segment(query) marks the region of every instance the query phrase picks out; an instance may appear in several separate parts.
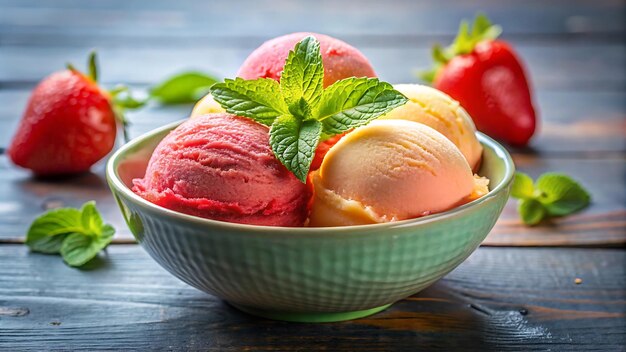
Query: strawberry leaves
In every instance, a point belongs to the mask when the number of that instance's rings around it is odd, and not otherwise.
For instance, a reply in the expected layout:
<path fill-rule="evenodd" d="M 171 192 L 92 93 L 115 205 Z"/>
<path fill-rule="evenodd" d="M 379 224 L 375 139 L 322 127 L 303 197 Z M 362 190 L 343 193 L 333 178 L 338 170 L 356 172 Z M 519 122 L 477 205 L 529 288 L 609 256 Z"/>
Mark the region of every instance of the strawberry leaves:
<path fill-rule="evenodd" d="M 88 62 L 88 71 L 89 77 L 95 82 L 99 81 L 98 80 L 98 73 L 96 53 L 97 52 L 93 51 L 89 53 Z"/>
<path fill-rule="evenodd" d="M 270 127 L 270 145 L 277 159 L 301 181 L 305 182 L 316 149 L 321 139 L 326 139 L 367 123 L 407 102 L 407 98 L 389 84 L 374 78 L 350 78 L 338 81 L 327 88 L 323 88 L 324 71 L 319 42 L 314 37 L 310 36 L 301 40 L 289 54 L 279 83 L 269 79 L 244 80 L 240 78 L 226 80 L 213 86 L 210 91 L 214 98 L 227 112 L 246 117 Z"/>
<path fill-rule="evenodd" d="M 471 26 L 465 19 L 461 22 L 458 33 L 452 44 L 445 48 L 439 44 L 435 44 L 432 49 L 432 56 L 434 60 L 434 66 L 430 70 L 424 71 L 419 73 L 420 78 L 428 83 L 433 82 L 437 72 L 453 58 L 460 55 L 471 53 L 476 45 L 480 42 L 486 40 L 495 40 L 501 34 L 502 30 L 500 26 L 492 24 L 484 13 L 478 13 L 475 18 Z"/>

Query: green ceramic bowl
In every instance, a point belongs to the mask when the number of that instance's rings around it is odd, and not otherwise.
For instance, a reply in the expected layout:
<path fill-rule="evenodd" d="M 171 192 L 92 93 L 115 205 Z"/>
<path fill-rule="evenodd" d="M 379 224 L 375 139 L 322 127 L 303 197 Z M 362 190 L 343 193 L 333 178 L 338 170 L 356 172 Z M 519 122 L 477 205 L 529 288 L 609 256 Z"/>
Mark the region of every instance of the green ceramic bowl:
<path fill-rule="evenodd" d="M 143 177 L 151 153 L 163 137 L 181 122 L 160 128 L 131 141 L 118 150 L 110 159 L 107 166 L 107 179 L 127 223 L 137 240 L 160 265 L 175 276 L 192 286 L 223 299 L 243 311 L 272 319 L 305 322 L 328 322 L 359 318 L 381 311 L 393 303 L 418 292 L 444 276 L 467 258 L 479 245 L 494 225 L 508 198 L 515 165 L 504 148 L 484 134 L 477 135 L 484 147 L 481 174 L 491 179 L 490 192 L 484 197 L 450 211 L 415 219 L 382 224 L 327 228 L 287 228 L 245 225 L 209 220 L 172 211 L 153 204 L 134 194 L 129 188 L 133 178 Z"/>

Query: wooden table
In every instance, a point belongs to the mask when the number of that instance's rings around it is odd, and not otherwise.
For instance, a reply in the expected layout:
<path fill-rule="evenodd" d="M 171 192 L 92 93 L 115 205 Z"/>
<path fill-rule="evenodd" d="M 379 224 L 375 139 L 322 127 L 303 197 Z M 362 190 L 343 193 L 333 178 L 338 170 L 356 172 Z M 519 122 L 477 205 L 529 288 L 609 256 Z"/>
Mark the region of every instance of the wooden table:
<path fill-rule="evenodd" d="M 100 52 L 102 79 L 105 84 L 128 83 L 139 90 L 177 71 L 196 67 L 225 77 L 233 76 L 246 55 L 264 40 L 288 32 L 310 30 L 337 36 L 360 48 L 370 59 L 382 79 L 392 82 L 415 82 L 414 70 L 428 66 L 430 45 L 436 41 L 450 42 L 460 19 L 482 9 L 505 28 L 504 39 L 511 41 L 528 64 L 542 121 L 540 132 L 527 150 L 512 150 L 518 169 L 535 176 L 550 170 L 570 173 L 591 191 L 594 203 L 581 213 L 531 228 L 521 225 L 512 200 L 482 247 L 453 272 L 429 288 L 376 315 L 351 322 L 313 325 L 269 321 L 242 314 L 215 298 L 187 286 L 164 271 L 136 244 L 121 218 L 103 178 L 103 162 L 90 173 L 69 180 L 39 181 L 9 163 L 5 154 L 0 156 L 0 350 L 238 350 L 458 350 L 625 350 L 626 338 L 626 191 L 626 97 L 625 4 L 619 0 L 597 1 L 564 0 L 523 2 L 486 0 L 443 2 L 439 0 L 406 1 L 256 1 L 228 2 L 155 0 L 148 2 L 109 0 L 105 2 L 0 0 L 0 147 L 7 147 L 30 91 L 41 78 L 71 61 L 82 66 L 90 47 Z M 22 243 L 29 223 L 46 208 L 77 205 L 94 198 L 106 219 L 118 228 L 115 243 L 91 267 L 81 270 L 66 267 L 59 257 L 32 253 Z M 191 106 L 151 107 L 130 115 L 132 137 L 187 115 Z"/>

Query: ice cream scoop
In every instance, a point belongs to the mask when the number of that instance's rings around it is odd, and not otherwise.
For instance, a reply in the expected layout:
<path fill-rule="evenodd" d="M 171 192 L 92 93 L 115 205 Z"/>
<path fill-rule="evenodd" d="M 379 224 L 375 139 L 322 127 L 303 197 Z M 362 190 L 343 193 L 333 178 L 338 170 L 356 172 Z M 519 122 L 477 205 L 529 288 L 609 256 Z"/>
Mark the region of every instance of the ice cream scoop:
<path fill-rule="evenodd" d="M 457 147 L 442 134 L 423 124 L 402 120 L 377 120 L 348 134 L 329 150 L 319 169 L 311 174 L 315 193 L 309 222 L 309 226 L 341 226 L 378 223 L 413 218 L 447 210 L 471 200 L 475 192 L 476 182 L 468 163 Z"/>
<path fill-rule="evenodd" d="M 221 113 L 226 111 L 222 108 L 220 104 L 215 101 L 212 95 L 208 93 L 193 106 L 192 112 L 190 117 L 195 117 L 207 114 L 216 113 Z"/>
<path fill-rule="evenodd" d="M 439 90 L 427 86 L 414 84 L 398 84 L 393 86 L 410 100 L 405 104 L 393 110 L 381 118 L 386 119 L 402 119 L 422 123 L 433 128 L 442 134 L 458 147 L 474 171 L 479 167 L 483 149 L 476 136 L 476 129 L 472 120 L 468 113 L 462 108 L 458 102 Z"/>
<path fill-rule="evenodd" d="M 156 148 L 149 162 L 144 178 L 134 180 L 133 191 L 148 201 L 166 208 L 188 214 L 211 219 L 246 224 L 277 226 L 302 226 L 307 216 L 307 203 L 311 197 L 307 187 L 303 184 L 276 159 L 269 146 L 268 128 L 251 120 L 224 113 L 200 116 L 186 121 L 164 138 Z"/>
<path fill-rule="evenodd" d="M 294 49 L 295 45 L 307 36 L 313 36 L 320 42 L 320 50 L 324 67 L 324 87 L 328 86 L 338 80 L 350 77 L 376 77 L 375 73 L 367 58 L 357 49 L 342 41 L 322 34 L 298 32 L 278 37 L 264 43 L 250 54 L 239 69 L 237 76 L 245 79 L 268 78 L 279 80 L 286 60 L 290 51 Z"/>

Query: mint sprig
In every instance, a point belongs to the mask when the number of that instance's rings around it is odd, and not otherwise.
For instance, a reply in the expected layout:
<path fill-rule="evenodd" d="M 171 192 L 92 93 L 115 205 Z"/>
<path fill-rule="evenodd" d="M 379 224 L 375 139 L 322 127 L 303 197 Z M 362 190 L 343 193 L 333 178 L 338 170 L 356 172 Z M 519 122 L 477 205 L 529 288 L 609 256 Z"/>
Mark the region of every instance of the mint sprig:
<path fill-rule="evenodd" d="M 433 82 L 438 71 L 448 63 L 452 59 L 457 56 L 471 53 L 476 45 L 483 40 L 494 40 L 503 32 L 500 26 L 492 24 L 484 13 L 478 13 L 475 18 L 471 27 L 467 20 L 463 20 L 460 25 L 459 30 L 452 44 L 444 48 L 438 43 L 433 45 L 432 52 L 434 63 L 432 68 L 428 70 L 419 73 L 419 77 L 423 80 L 429 83 Z"/>
<path fill-rule="evenodd" d="M 523 173 L 517 172 L 515 176 L 511 191 L 511 196 L 518 199 L 518 211 L 523 222 L 529 225 L 533 225 L 537 224 L 545 218 L 557 216 L 564 216 L 580 210 L 589 205 L 591 197 L 587 190 L 577 182 L 565 174 L 555 173 L 546 173 L 540 176 L 534 184 L 531 177 Z"/>
<path fill-rule="evenodd" d="M 301 40 L 289 54 L 285 63 L 280 82 L 264 78 L 254 80 L 230 79 L 212 86 L 211 93 L 216 101 L 228 112 L 240 116 L 247 117 L 270 127 L 270 145 L 278 160 L 301 181 L 305 181 L 318 144 L 322 140 L 366 124 L 393 109 L 406 103 L 408 99 L 389 84 L 374 78 L 359 78 L 353 77 L 338 81 L 325 89 L 323 85 L 324 71 L 319 42 L 312 35 Z"/>
<path fill-rule="evenodd" d="M 62 208 L 49 211 L 35 219 L 29 228 L 26 238 L 26 244 L 32 251 L 53 254 L 61 254 L 64 260 L 68 265 L 77 267 L 87 263 L 111 242 L 115 229 L 110 225 L 104 223 L 93 201 L 84 204 L 81 209 L 69 208 Z"/>

